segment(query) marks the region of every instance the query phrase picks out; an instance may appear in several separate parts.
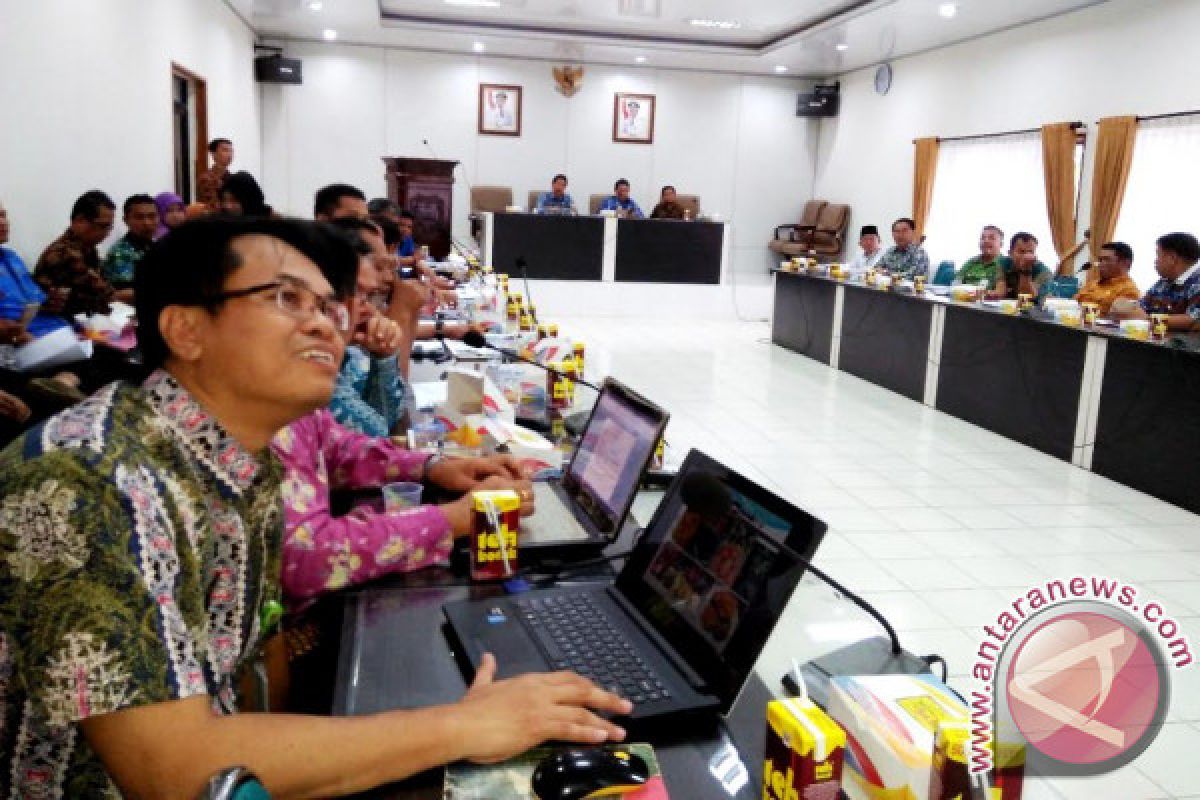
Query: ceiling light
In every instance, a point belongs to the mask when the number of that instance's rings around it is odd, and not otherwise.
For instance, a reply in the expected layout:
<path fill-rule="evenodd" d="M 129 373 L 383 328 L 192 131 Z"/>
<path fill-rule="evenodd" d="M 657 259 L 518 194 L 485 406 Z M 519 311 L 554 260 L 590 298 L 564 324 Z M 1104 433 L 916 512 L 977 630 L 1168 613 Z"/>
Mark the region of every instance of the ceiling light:
<path fill-rule="evenodd" d="M 948 19 L 955 17 L 957 13 L 957 4 L 952 2 L 941 3 L 938 9 L 938 12 L 941 17 Z"/>
<path fill-rule="evenodd" d="M 322 34 L 325 41 L 335 41 L 337 38 L 337 33 L 335 29 L 324 29 Z"/>
<path fill-rule="evenodd" d="M 477 41 L 473 43 L 472 49 L 476 53 L 482 53 L 486 50 L 484 43 Z"/>
<path fill-rule="evenodd" d="M 779 74 L 785 73 L 788 71 L 788 67 L 784 65 L 778 65 L 774 67 L 774 71 Z"/>
<path fill-rule="evenodd" d="M 313 12 L 320 12 L 323 8 L 323 3 L 319 0 L 311 0 L 307 5 L 308 9 Z"/>
<path fill-rule="evenodd" d="M 735 20 L 720 20 L 704 18 L 693 18 L 688 21 L 693 26 L 726 30 L 731 29 L 736 29 L 741 27 L 741 23 Z"/>
<path fill-rule="evenodd" d="M 445 4 L 455 6 L 485 8 L 496 8 L 500 6 L 499 0 L 444 0 Z"/>
<path fill-rule="evenodd" d="M 836 50 L 843 52 L 847 51 L 849 49 L 849 45 L 845 43 L 837 43 L 836 46 Z"/>
<path fill-rule="evenodd" d="M 635 62 L 640 64 L 645 63 L 647 59 L 646 58 L 645 56 L 640 56 L 640 55 L 635 58 Z"/>

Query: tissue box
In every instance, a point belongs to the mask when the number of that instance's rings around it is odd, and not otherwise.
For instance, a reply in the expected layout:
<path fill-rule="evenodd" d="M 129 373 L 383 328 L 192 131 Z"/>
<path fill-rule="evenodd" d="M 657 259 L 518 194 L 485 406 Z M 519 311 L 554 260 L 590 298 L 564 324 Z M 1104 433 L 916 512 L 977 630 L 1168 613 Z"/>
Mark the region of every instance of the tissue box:
<path fill-rule="evenodd" d="M 939 726 L 947 722 L 968 722 L 967 707 L 932 675 L 837 676 L 831 680 L 829 714 L 846 731 L 847 743 L 842 789 L 850 800 L 870 800 L 882 796 L 897 800 L 925 800 L 929 797 L 935 740 Z"/>

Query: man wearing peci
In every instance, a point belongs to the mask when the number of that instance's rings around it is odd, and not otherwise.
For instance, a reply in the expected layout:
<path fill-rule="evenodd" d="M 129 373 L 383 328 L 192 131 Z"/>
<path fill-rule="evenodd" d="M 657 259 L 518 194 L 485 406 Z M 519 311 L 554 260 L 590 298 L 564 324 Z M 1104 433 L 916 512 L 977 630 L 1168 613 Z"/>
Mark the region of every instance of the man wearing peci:
<path fill-rule="evenodd" d="M 847 267 L 851 276 L 864 274 L 869 270 L 877 267 L 882 260 L 884 254 L 877 226 L 873 225 L 866 225 L 861 228 L 859 244 L 862 251 L 853 258 Z"/>

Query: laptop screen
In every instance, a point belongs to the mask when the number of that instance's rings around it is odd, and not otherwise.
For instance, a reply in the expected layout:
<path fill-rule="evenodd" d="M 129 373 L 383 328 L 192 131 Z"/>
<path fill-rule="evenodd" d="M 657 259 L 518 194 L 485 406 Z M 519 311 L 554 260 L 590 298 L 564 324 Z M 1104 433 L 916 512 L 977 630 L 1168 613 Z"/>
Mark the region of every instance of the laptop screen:
<path fill-rule="evenodd" d="M 677 651 L 721 699 L 723 710 L 728 710 L 783 611 L 805 568 L 780 543 L 810 559 L 827 528 L 822 522 L 694 449 L 689 455 L 625 568 L 617 578 L 617 588 Z"/>
<path fill-rule="evenodd" d="M 613 520 L 623 516 L 635 493 L 642 473 L 652 455 L 662 429 L 665 416 L 662 411 L 609 380 L 597 401 L 575 454 L 564 475 L 563 482 L 565 488 L 578 497 L 590 516 Z"/>

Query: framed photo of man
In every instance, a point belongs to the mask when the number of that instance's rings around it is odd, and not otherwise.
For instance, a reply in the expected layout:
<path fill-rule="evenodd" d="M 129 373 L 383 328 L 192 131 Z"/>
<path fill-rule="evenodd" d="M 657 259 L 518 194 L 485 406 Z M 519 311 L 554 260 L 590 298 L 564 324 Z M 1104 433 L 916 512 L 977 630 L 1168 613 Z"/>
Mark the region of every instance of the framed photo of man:
<path fill-rule="evenodd" d="M 483 134 L 513 136 L 520 136 L 522 123 L 522 87 L 513 85 L 479 84 L 478 133 Z"/>
<path fill-rule="evenodd" d="M 620 142 L 653 144 L 655 114 L 655 95 L 623 93 L 617 92 L 614 97 L 613 141 Z"/>

